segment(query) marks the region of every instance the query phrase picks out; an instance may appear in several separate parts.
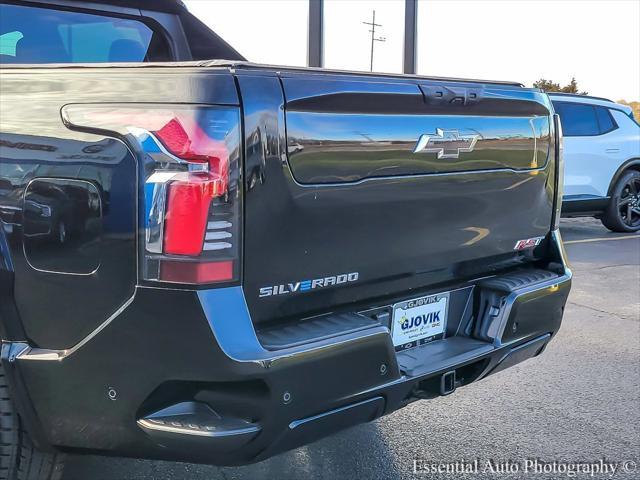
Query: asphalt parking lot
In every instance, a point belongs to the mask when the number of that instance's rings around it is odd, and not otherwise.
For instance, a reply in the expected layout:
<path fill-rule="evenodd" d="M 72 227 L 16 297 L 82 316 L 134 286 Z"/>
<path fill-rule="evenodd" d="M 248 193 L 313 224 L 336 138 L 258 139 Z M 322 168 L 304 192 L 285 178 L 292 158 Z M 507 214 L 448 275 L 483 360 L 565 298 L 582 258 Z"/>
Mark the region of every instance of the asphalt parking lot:
<path fill-rule="evenodd" d="M 525 459 L 538 459 L 540 465 L 544 462 L 616 462 L 619 466 L 614 478 L 640 479 L 640 289 L 640 235 L 611 234 L 594 219 L 576 219 L 563 222 L 563 235 L 574 273 L 574 282 L 561 331 L 542 356 L 457 391 L 454 395 L 415 403 L 372 424 L 360 426 L 258 464 L 239 468 L 223 468 L 186 464 L 91 457 L 70 457 L 63 480 L 186 479 L 192 480 L 243 479 L 247 480 L 312 478 L 317 479 L 480 478 L 568 478 L 563 474 L 523 473 Z M 415 474 L 413 470 L 416 457 L 434 463 L 470 462 L 477 458 L 484 473 L 467 475 L 445 474 Z M 491 472 L 486 461 L 492 461 L 495 468 L 509 461 L 519 465 L 519 471 L 511 473 Z M 606 475 L 591 476 L 582 474 L 574 478 L 611 478 Z"/>

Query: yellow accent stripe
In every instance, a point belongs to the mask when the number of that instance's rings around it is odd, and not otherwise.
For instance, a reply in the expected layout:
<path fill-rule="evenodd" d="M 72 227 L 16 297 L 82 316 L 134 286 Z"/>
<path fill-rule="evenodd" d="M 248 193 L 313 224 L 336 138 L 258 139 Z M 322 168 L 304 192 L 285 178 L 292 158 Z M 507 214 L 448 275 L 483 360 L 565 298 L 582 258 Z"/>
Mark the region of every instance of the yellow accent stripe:
<path fill-rule="evenodd" d="M 566 241 L 562 242 L 566 245 L 568 244 L 587 243 L 603 241 L 612 241 L 623 240 L 636 239 L 640 239 L 640 235 L 630 235 L 632 236 L 616 237 L 607 237 L 593 238 L 578 240 Z"/>

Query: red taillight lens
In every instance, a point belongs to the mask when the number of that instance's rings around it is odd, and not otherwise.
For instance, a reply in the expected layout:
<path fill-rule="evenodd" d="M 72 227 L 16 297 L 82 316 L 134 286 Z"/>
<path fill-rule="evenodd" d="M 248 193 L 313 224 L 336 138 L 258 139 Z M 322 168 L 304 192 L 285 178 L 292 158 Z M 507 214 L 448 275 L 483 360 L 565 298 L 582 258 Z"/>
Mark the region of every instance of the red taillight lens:
<path fill-rule="evenodd" d="M 169 184 L 165 216 L 163 250 L 165 254 L 196 256 L 202 253 L 211 202 L 214 198 L 226 196 L 229 179 L 229 156 L 225 144 L 212 138 L 190 117 L 185 118 L 173 118 L 155 133 L 159 139 L 169 152 L 192 163 L 203 164 L 202 170 L 197 172 L 182 174 Z"/>
<path fill-rule="evenodd" d="M 209 174 L 218 182 L 218 195 L 226 191 L 229 174 L 229 155 L 225 143 L 211 138 L 192 118 L 173 118 L 155 133 L 169 152 L 184 160 L 195 163 L 204 163 L 208 165 Z"/>
<path fill-rule="evenodd" d="M 240 150 L 240 120 L 238 107 L 96 105 L 70 105 L 63 108 L 64 121 L 76 127 L 111 130 L 130 137 L 143 162 L 141 170 L 144 174 L 144 192 L 142 214 L 144 218 L 144 245 L 142 274 L 145 279 L 180 283 L 201 284 L 239 280 L 240 271 L 241 199 L 239 154 Z"/>
<path fill-rule="evenodd" d="M 213 182 L 205 178 L 200 178 L 195 174 L 188 174 L 189 178 L 185 181 L 174 181 L 169 186 L 165 220 L 164 241 L 163 252 L 168 254 L 196 256 L 202 253 L 204 240 L 212 197 Z"/>
<path fill-rule="evenodd" d="M 233 277 L 233 261 L 209 262 L 199 262 L 195 263 L 179 262 L 168 260 L 161 261 L 160 271 L 160 275 L 163 280 L 178 283 L 190 283 L 197 284 L 218 282 L 231 280 Z"/>

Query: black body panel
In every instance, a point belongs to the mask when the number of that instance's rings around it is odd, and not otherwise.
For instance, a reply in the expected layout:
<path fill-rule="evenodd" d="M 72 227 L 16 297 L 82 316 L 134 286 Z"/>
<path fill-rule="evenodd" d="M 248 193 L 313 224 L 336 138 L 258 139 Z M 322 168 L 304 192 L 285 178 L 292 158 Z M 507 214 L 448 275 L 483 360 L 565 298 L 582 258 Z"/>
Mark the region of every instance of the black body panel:
<path fill-rule="evenodd" d="M 0 214 L 11 251 L 15 277 L 13 298 L 27 338 L 36 344 L 54 348 L 67 348 L 80 341 L 115 311 L 132 295 L 136 280 L 135 230 L 137 185 L 136 164 L 128 149 L 119 141 L 98 135 L 78 135 L 66 129 L 62 123 L 59 112 L 65 100 L 78 99 L 78 93 L 65 93 L 68 85 L 53 76 L 18 76 L 14 79 L 3 73 L 2 112 L 11 112 L 12 119 L 7 121 L 3 114 L 3 130 L 0 134 L 0 175 L 3 185 L 0 196 Z M 82 183 L 94 193 L 93 201 L 87 196 L 70 194 L 70 189 L 37 188 L 44 183 L 51 186 L 60 181 Z M 79 211 L 88 211 L 92 201 L 102 206 L 100 217 L 78 219 Z M 31 90 L 29 103 L 24 101 L 24 82 L 28 82 Z M 101 233 L 98 237 L 88 236 L 92 221 Z M 67 230 L 65 241 L 60 240 L 60 228 Z"/>
<path fill-rule="evenodd" d="M 238 99 L 233 78 L 229 73 L 209 69 L 209 75 L 198 75 L 197 70 L 186 68 L 181 76 L 168 69 L 150 67 L 141 79 L 138 69 L 71 68 L 57 71 L 52 69 L 2 71 L 2 130 L 0 134 L 0 215 L 11 251 L 15 272 L 14 299 L 26 336 L 35 345 L 56 349 L 71 348 L 92 332 L 131 297 L 137 281 L 136 225 L 138 186 L 137 164 L 128 147 L 118 139 L 99 134 L 74 132 L 65 127 L 60 114 L 61 108 L 69 103 L 123 103 L 165 101 L 207 104 L 238 104 Z M 73 193 L 74 189 L 48 188 L 44 197 L 35 182 L 81 182 L 94 193 L 93 198 Z M 81 212 L 87 212 L 92 202 L 99 204 L 101 219 L 91 218 L 79 219 Z M 60 245 L 58 228 L 63 219 L 68 233 L 68 239 Z M 79 233 L 90 230 L 90 223 L 100 231 L 98 237 Z M 29 100 L 25 102 L 25 84 L 29 90 Z M 22 236 L 26 220 L 27 236 Z M 58 258 L 38 260 L 42 256 Z"/>
<path fill-rule="evenodd" d="M 245 118 L 246 229 L 244 285 L 253 320 L 257 323 L 315 315 L 330 307 L 337 310 L 355 302 L 364 308 L 381 299 L 427 285 L 433 285 L 490 272 L 528 259 L 513 247 L 519 240 L 544 236 L 549 231 L 552 214 L 554 170 L 553 145 L 550 140 L 549 101 L 541 93 L 511 86 L 482 86 L 482 98 L 475 103 L 433 107 L 421 92 L 426 80 L 373 77 L 366 82 L 350 74 L 303 75 L 296 72 L 280 72 L 283 90 L 273 73 L 248 68 L 237 71 Z M 437 158 L 437 153 L 411 153 L 420 135 L 440 128 L 457 128 L 461 134 L 474 128 L 478 137 L 476 150 L 453 158 Z M 287 293 L 299 283 L 357 271 L 359 280 L 339 287 Z M 286 292 L 260 297 L 264 287 Z M 481 116 L 468 114 L 481 106 L 489 109 Z M 338 137 L 343 138 L 337 147 L 329 144 Z M 370 140 L 353 130 L 361 128 Z M 478 84 L 471 83 L 466 87 L 478 90 Z M 517 108 L 506 107 L 511 99 Z"/>

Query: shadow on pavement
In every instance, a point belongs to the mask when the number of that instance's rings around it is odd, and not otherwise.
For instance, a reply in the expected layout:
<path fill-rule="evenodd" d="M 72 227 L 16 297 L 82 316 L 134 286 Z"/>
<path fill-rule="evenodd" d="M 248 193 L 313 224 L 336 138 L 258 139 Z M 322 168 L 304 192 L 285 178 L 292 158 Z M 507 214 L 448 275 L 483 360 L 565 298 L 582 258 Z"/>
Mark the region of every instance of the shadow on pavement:
<path fill-rule="evenodd" d="M 201 465 L 131 459 L 73 456 L 69 457 L 62 480 L 188 480 L 219 480 L 247 480 L 328 479 L 334 480 L 360 478 L 398 479 L 402 478 L 376 423 L 359 426 L 301 448 L 280 455 L 260 463 L 242 467 L 227 467 L 223 468 Z"/>

